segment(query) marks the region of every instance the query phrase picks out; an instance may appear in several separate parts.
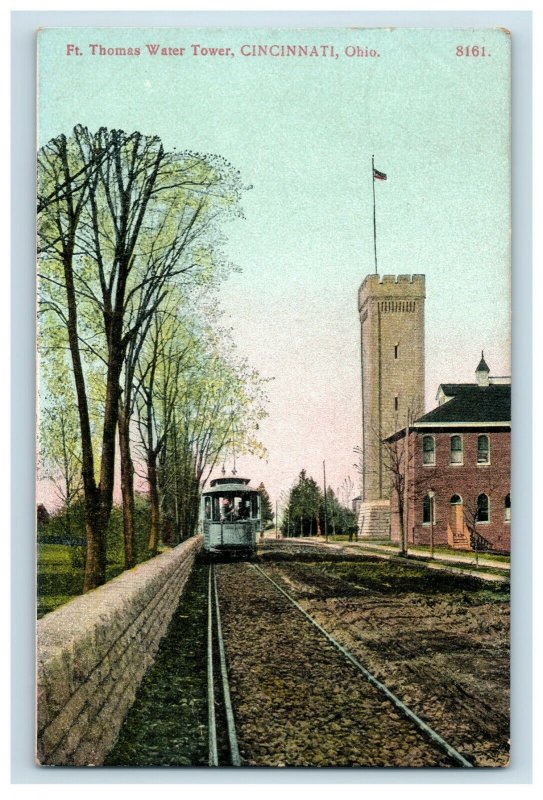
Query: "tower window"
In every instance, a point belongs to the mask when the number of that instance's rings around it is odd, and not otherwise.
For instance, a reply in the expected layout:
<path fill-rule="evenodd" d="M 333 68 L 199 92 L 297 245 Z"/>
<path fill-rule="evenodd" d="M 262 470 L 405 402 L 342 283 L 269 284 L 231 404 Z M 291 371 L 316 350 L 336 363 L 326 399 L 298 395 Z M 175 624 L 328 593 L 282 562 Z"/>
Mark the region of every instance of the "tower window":
<path fill-rule="evenodd" d="M 485 435 L 478 436 L 477 459 L 477 464 L 490 464 L 489 445 L 489 437 Z"/>
<path fill-rule="evenodd" d="M 399 406 L 398 396 L 395 396 L 394 401 L 394 407 L 395 411 L 397 411 Z"/>
<path fill-rule="evenodd" d="M 396 344 L 394 346 L 394 358 L 397 359 L 398 359 L 399 355 L 399 346 L 400 345 Z"/>
<path fill-rule="evenodd" d="M 510 494 L 507 494 L 505 498 L 504 507 L 504 521 L 506 522 L 510 522 L 511 520 L 511 503 Z"/>
<path fill-rule="evenodd" d="M 451 436 L 450 453 L 450 464 L 463 464 L 463 448 L 462 437 L 458 435 Z"/>

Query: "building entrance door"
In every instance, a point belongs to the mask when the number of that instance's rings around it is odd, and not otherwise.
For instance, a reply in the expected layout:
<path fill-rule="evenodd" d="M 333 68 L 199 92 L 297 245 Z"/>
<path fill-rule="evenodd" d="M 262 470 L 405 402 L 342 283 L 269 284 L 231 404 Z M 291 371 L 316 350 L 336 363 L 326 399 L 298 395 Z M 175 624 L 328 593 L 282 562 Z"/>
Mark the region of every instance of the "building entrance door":
<path fill-rule="evenodd" d="M 448 529 L 448 542 L 450 547 L 458 549 L 469 549 L 469 537 L 464 518 L 463 500 L 460 495 L 455 494 L 451 497 L 450 504 L 450 511 Z"/>

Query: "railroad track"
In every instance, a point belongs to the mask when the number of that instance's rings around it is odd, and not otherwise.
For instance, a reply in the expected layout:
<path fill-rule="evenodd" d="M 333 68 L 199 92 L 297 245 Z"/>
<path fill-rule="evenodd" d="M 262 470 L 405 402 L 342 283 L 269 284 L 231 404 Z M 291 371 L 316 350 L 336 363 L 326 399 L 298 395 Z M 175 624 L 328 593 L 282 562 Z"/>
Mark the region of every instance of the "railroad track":
<path fill-rule="evenodd" d="M 340 643 L 314 619 L 305 611 L 301 605 L 262 568 L 254 563 L 250 566 L 261 575 L 302 614 L 304 618 L 342 654 L 364 677 L 370 684 L 379 690 L 395 707 L 400 713 L 414 724 L 416 728 L 436 746 L 449 756 L 457 766 L 470 768 L 474 765 L 468 760 L 402 701 L 381 681 L 368 671 L 352 653 Z"/>
<path fill-rule="evenodd" d="M 446 680 L 448 694 L 453 688 L 457 695 L 457 712 L 463 706 L 469 709 L 470 713 L 475 713 L 480 727 L 488 738 L 494 736 L 496 726 L 508 727 L 509 716 L 496 709 L 495 705 L 487 702 L 476 692 L 470 691 L 452 675 L 448 674 Z M 363 598 L 369 597 L 367 601 L 350 598 L 346 601 L 336 597 L 335 602 L 339 607 L 337 619 L 342 620 L 343 613 L 349 614 L 353 609 L 357 609 L 362 605 L 365 610 L 373 608 L 369 601 L 374 597 L 378 597 L 376 590 L 359 584 L 352 584 L 334 575 L 333 581 L 349 590 L 353 587 L 357 590 L 364 593 Z M 392 646 L 380 649 L 380 653 L 395 662 L 401 659 L 408 661 L 413 657 L 413 648 L 404 646 L 400 641 L 395 641 Z M 425 681 L 427 686 L 432 686 L 436 680 L 435 672 L 433 667 L 419 663 L 417 665 L 417 679 Z M 321 579 L 313 574 L 314 588 L 326 593 L 330 591 L 325 579 Z M 377 622 L 370 617 L 364 620 L 364 624 L 377 633 L 383 619 L 382 615 Z M 374 607 L 380 608 L 382 604 L 380 598 Z M 302 582 L 300 591 L 306 591 Z M 398 619 L 397 613 L 393 612 L 393 618 Z"/>
<path fill-rule="evenodd" d="M 221 621 L 219 600 L 214 566 L 210 563 L 208 582 L 208 626 L 207 649 L 207 683 L 208 705 L 209 757 L 209 766 L 241 766 L 241 761 L 238 746 L 234 714 L 231 700 Z M 218 694 L 222 694 L 222 706 L 228 743 L 228 755 L 220 756 L 219 737 L 219 726 L 217 718 Z M 215 668 L 218 660 L 218 668 L 218 675 Z M 227 762 L 220 765 L 220 761 Z"/>

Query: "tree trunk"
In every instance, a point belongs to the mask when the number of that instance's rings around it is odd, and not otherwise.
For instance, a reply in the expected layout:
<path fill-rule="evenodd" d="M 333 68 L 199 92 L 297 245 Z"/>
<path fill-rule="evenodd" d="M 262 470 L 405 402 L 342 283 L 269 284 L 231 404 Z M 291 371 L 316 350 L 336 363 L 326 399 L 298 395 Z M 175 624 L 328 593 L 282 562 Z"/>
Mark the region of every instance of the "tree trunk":
<path fill-rule="evenodd" d="M 83 588 L 84 593 L 105 583 L 106 577 L 106 544 L 105 533 L 107 522 L 101 512 L 100 505 L 100 491 L 96 489 L 92 492 L 85 490 L 84 516 L 86 543 L 85 570 Z"/>
<path fill-rule="evenodd" d="M 149 487 L 150 493 L 150 527 L 148 545 L 148 549 L 153 555 L 157 554 L 158 549 L 160 525 L 160 513 L 159 500 L 158 483 L 156 463 L 156 456 L 153 452 L 149 452 L 147 461 Z"/>
<path fill-rule="evenodd" d="M 407 555 L 406 535 L 404 519 L 404 505 L 402 501 L 399 501 L 398 506 L 398 513 L 400 532 L 400 555 L 405 556 Z"/>
<path fill-rule="evenodd" d="M 125 408 L 119 408 L 118 420 L 121 476 L 121 486 L 123 517 L 124 545 L 124 569 L 130 569 L 136 565 L 135 538 L 135 511 L 134 488 L 134 469 L 131 455 L 129 433 L 129 417 Z"/>

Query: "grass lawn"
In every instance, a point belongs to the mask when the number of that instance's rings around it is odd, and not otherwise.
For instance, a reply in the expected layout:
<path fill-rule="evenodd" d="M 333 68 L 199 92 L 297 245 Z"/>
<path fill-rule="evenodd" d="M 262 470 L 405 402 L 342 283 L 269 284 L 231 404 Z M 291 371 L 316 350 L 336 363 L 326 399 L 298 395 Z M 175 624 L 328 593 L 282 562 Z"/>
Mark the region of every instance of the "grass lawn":
<path fill-rule="evenodd" d="M 82 593 L 84 573 L 81 559 L 77 557 L 82 549 L 67 545 L 38 543 L 37 572 L 37 617 L 39 618 Z M 106 571 L 106 581 L 110 580 L 124 571 L 124 562 L 120 553 L 118 559 L 108 561 Z M 148 554 L 144 553 L 140 556 L 139 562 L 146 560 Z M 159 553 L 169 549 L 165 547 L 159 547 Z"/>
<path fill-rule="evenodd" d="M 457 550 L 450 548 L 434 547 L 434 556 L 437 557 L 444 555 L 451 557 L 457 556 L 470 559 L 475 562 L 476 558 L 476 553 L 471 550 Z M 484 552 L 482 550 L 479 554 L 479 559 L 485 559 L 499 563 L 509 564 L 511 558 L 507 555 Z M 361 540 L 356 541 L 361 542 L 369 549 L 374 545 L 385 545 L 399 548 L 399 542 L 393 542 L 389 539 L 381 539 Z M 430 556 L 430 548 L 425 546 L 418 546 L 409 544 L 408 551 L 411 555 Z"/>
<path fill-rule="evenodd" d="M 38 607 L 36 613 L 39 618 L 76 596 L 82 593 L 84 575 L 82 566 L 73 566 L 74 550 L 81 550 L 68 545 L 39 543 L 38 548 L 37 579 Z M 124 570 L 124 564 L 120 562 L 108 563 L 106 575 L 108 581 Z"/>
<path fill-rule="evenodd" d="M 465 550 L 456 550 L 445 548 L 434 548 L 434 554 L 441 555 L 455 556 L 456 555 L 469 558 L 475 561 L 476 557 L 476 552 Z M 479 558 L 502 563 L 509 563 L 510 559 L 509 556 L 484 552 L 479 552 Z M 409 552 L 422 555 L 429 555 L 430 551 L 430 547 L 414 546 L 409 546 Z"/>

